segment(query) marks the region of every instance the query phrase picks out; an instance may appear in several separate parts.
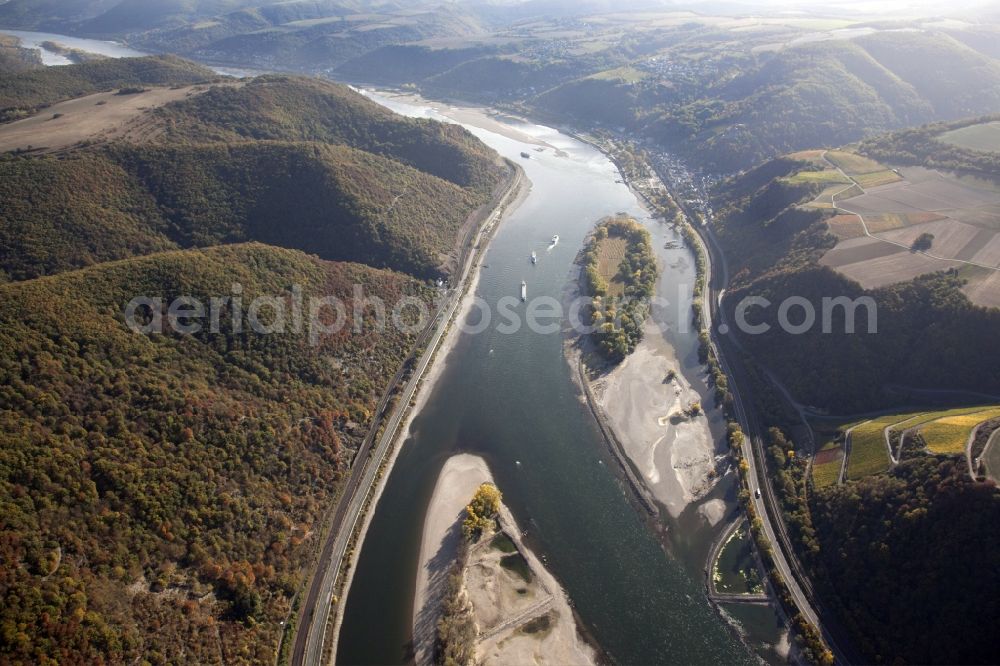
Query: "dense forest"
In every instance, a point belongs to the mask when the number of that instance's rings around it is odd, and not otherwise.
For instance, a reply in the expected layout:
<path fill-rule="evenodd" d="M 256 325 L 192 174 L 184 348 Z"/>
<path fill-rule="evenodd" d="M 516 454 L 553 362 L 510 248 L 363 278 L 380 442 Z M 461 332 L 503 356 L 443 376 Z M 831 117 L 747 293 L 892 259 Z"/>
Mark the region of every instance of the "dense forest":
<path fill-rule="evenodd" d="M 899 164 L 916 165 L 959 172 L 984 175 L 995 178 L 1000 171 L 1000 153 L 995 152 L 971 150 L 937 140 L 942 133 L 974 125 L 1000 120 L 1000 116 L 991 115 L 954 122 L 941 122 L 887 134 L 862 142 L 860 151 L 877 159 L 890 159 Z"/>
<path fill-rule="evenodd" d="M 279 633 L 317 538 L 319 521 L 335 493 L 383 388 L 406 356 L 413 339 L 390 327 L 380 332 L 370 325 L 357 334 L 348 327 L 315 347 L 294 331 L 266 336 L 234 331 L 228 309 L 219 334 L 145 336 L 129 332 L 122 322 L 121 307 L 137 294 L 207 297 L 228 293 L 239 282 L 245 303 L 258 295 L 289 295 L 291 285 L 300 285 L 305 297 L 316 294 L 341 296 L 350 314 L 353 283 L 391 303 L 405 294 L 429 301 L 433 292 L 412 278 L 354 264 L 330 263 L 292 251 L 253 244 L 154 255 L 0 287 L 0 411 L 3 415 L 0 430 L 0 558 L 0 652 L 7 661 L 37 664 L 48 658 L 87 662 L 130 663 L 141 657 L 151 663 L 272 661 Z"/>
<path fill-rule="evenodd" d="M 612 362 L 619 362 L 632 352 L 642 338 L 642 328 L 647 316 L 659 273 L 649 233 L 640 223 L 630 217 L 615 217 L 600 221 L 581 254 L 583 292 L 593 299 L 586 311 L 590 325 L 597 328 L 592 335 L 602 355 Z M 614 263 L 619 255 L 607 243 L 616 239 L 622 241 L 620 262 Z M 612 284 L 619 288 L 611 289 Z"/>
<path fill-rule="evenodd" d="M 995 625 L 1000 603 L 994 592 L 1000 585 L 1000 570 L 997 566 L 1000 536 L 995 527 L 1000 519 L 1000 494 L 992 482 L 971 482 L 964 460 L 922 457 L 899 465 L 889 473 L 816 490 L 810 497 L 810 508 L 820 547 L 824 599 L 833 603 L 855 638 L 856 646 L 871 663 L 914 663 L 925 664 L 992 663 L 996 657 Z"/>
<path fill-rule="evenodd" d="M 745 296 L 766 297 L 774 307 L 749 309 L 750 324 L 767 323 L 772 329 L 764 335 L 740 335 L 741 342 L 761 363 L 776 373 L 800 402 L 839 413 L 863 412 L 892 403 L 883 390 L 887 384 L 971 390 L 1000 393 L 1000 350 L 992 341 L 1000 324 L 1000 311 L 974 306 L 960 290 L 964 282 L 955 274 L 937 273 L 867 292 L 855 282 L 816 262 L 836 241 L 827 230 L 823 212 L 797 207 L 817 194 L 817 185 L 800 184 L 784 177 L 809 166 L 783 157 L 724 183 L 717 191 L 717 232 L 727 254 L 732 281 L 723 303 L 732 318 L 736 306 Z M 824 333 L 819 325 L 802 334 L 785 333 L 777 323 L 778 304 L 792 295 L 806 298 L 819 314 L 823 312 L 822 298 L 870 296 L 877 303 L 877 334 L 867 334 L 866 309 L 860 309 L 857 334 L 846 334 L 844 308 L 835 308 L 830 319 L 831 332 Z"/>
<path fill-rule="evenodd" d="M 427 279 L 447 273 L 471 225 L 510 171 L 495 154 L 460 127 L 399 118 L 345 88 L 300 78 L 269 77 L 237 86 L 228 84 L 138 118 L 143 131 L 126 139 L 86 143 L 57 154 L 8 154 L 0 157 L 0 529 L 0 663 L 271 663 L 294 609 L 293 602 L 316 555 L 326 518 L 386 386 L 414 351 L 416 334 L 374 324 L 370 308 L 355 322 L 354 289 L 392 305 L 407 296 L 432 306 L 440 294 Z M 175 59 L 139 59 L 63 67 L 2 79 L 20 109 L 114 86 L 200 79 L 201 69 Z M 222 298 L 219 330 L 145 335 L 129 331 L 122 308 L 137 295 L 163 299 L 165 309 L 175 297 Z M 308 330 L 286 320 L 286 328 L 263 336 L 249 331 L 247 308 L 256 296 L 271 296 L 287 313 L 313 296 L 338 297 L 348 316 L 340 331 L 313 344 Z M 242 300 L 243 326 L 235 325 L 235 293 Z"/>

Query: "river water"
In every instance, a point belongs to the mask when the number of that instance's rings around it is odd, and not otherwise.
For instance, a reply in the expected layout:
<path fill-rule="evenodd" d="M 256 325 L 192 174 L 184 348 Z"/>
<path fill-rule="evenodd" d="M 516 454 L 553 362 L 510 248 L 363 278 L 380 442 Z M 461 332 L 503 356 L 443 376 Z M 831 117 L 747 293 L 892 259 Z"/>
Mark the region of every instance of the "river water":
<path fill-rule="evenodd" d="M 701 577 L 709 545 L 719 530 L 706 527 L 693 505 L 677 518 L 654 523 L 628 501 L 624 483 L 574 382 L 562 351 L 562 336 L 522 329 L 507 336 L 492 326 L 479 335 L 463 335 L 445 360 L 445 367 L 423 410 L 417 415 L 374 514 L 349 595 L 339 644 L 338 663 L 393 664 L 408 660 L 413 595 L 424 512 L 443 462 L 454 453 L 469 452 L 484 457 L 528 541 L 564 586 L 586 630 L 615 662 L 626 663 L 752 663 L 754 658 L 707 603 Z M 512 129 L 550 146 L 540 153 L 530 144 L 470 125 L 465 126 L 501 154 L 521 164 L 532 184 L 530 195 L 502 224 L 488 251 L 477 294 L 493 307 L 502 296 L 518 296 L 521 280 L 526 280 L 530 297 L 546 295 L 561 299 L 573 276 L 573 259 L 598 218 L 623 211 L 644 222 L 652 233 L 664 269 L 657 293 L 681 304 L 653 309 L 653 318 L 667 329 L 663 336 L 675 350 L 683 374 L 708 397 L 697 359 L 697 339 L 688 308 L 694 273 L 692 255 L 682 247 L 662 249 L 681 240 L 670 227 L 650 219 L 603 153 L 552 128 L 501 118 Z M 0 29 L 33 49 L 48 41 L 111 57 L 145 55 L 119 43 L 34 32 Z M 746 607 L 732 609 L 755 643 L 774 641 L 778 631 L 772 610 Z M 428 104 L 368 93 L 373 99 L 402 114 L 448 121 Z M 722 498 L 732 505 L 732 480 L 725 480 L 705 499 Z M 41 49 L 45 65 L 69 64 L 65 56 Z M 222 73 L 243 75 L 255 72 L 215 68 Z M 538 252 L 538 264 L 529 264 L 531 250 Z M 718 438 L 721 425 L 716 417 L 712 429 Z M 561 237 L 557 246 L 549 243 L 554 233 Z M 770 660 L 775 654 L 763 649 L 759 653 Z"/>
<path fill-rule="evenodd" d="M 671 537 L 663 544 L 642 513 L 629 503 L 614 462 L 582 400 L 563 355 L 561 335 L 532 332 L 526 326 L 514 334 L 502 334 L 492 326 L 482 333 L 461 335 L 423 410 L 415 419 L 372 519 L 348 598 L 338 651 L 339 664 L 399 664 L 408 657 L 413 593 L 424 512 L 441 466 L 453 453 L 468 452 L 484 457 L 519 524 L 528 532 L 528 541 L 564 586 L 587 630 L 614 661 L 625 663 L 742 663 L 754 659 L 707 603 L 700 575 L 711 531 L 703 530 L 695 536 L 679 527 L 696 522 L 689 514 L 669 524 Z M 588 232 L 602 216 L 624 211 L 647 223 L 658 246 L 680 237 L 665 224 L 651 220 L 606 157 L 593 147 L 546 127 L 504 119 L 514 129 L 553 146 L 540 153 L 532 145 L 469 125 L 468 129 L 503 155 L 521 163 L 533 187 L 527 199 L 503 222 L 486 255 L 477 295 L 493 306 L 502 296 L 517 295 L 521 280 L 527 281 L 529 295 L 561 298 L 573 274 L 573 261 Z M 672 327 L 667 334 L 687 372 L 697 381 L 697 341 L 688 309 L 681 306 L 660 313 Z M 693 257 L 680 247 L 665 263 L 660 289 L 668 298 L 693 280 Z M 373 98 L 402 114 L 443 119 L 430 106 L 372 94 Z M 532 249 L 539 254 L 537 266 L 528 261 Z M 549 239 L 556 233 L 561 241 L 550 250 Z"/>
<path fill-rule="evenodd" d="M 70 59 L 59 53 L 47 49 L 41 45 L 50 41 L 67 47 L 114 58 L 143 56 L 147 54 L 128 47 L 118 42 L 79 38 L 56 34 L 39 32 L 0 29 L 0 34 L 10 35 L 19 38 L 23 47 L 31 49 L 40 49 L 44 65 L 64 65 L 73 63 Z"/>

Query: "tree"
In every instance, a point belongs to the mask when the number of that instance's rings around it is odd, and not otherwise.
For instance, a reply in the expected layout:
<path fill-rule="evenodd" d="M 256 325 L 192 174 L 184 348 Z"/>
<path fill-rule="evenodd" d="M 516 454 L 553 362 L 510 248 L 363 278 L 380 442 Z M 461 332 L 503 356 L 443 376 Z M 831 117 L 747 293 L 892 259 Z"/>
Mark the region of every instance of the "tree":
<path fill-rule="evenodd" d="M 923 232 L 912 242 L 911 249 L 916 252 L 925 252 L 931 248 L 935 236 L 928 232 Z"/>
<path fill-rule="evenodd" d="M 463 534 L 468 541 L 476 541 L 482 533 L 493 528 L 500 505 L 502 495 L 497 487 L 491 483 L 483 483 L 478 488 L 470 503 L 466 506 L 466 515 L 462 526 Z"/>

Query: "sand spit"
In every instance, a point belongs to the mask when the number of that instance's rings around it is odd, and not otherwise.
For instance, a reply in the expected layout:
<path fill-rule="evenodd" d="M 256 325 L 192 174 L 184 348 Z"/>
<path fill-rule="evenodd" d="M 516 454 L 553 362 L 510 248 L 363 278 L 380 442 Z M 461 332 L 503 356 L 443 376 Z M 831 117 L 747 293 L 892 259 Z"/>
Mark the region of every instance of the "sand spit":
<path fill-rule="evenodd" d="M 565 593 L 535 555 L 523 545 L 520 531 L 508 509 L 501 506 L 501 533 L 485 536 L 470 548 L 463 573 L 465 590 L 472 604 L 479 637 L 476 648 L 478 662 L 484 664 L 595 664 L 594 651 L 580 636 Z M 414 645 L 417 664 L 432 664 L 436 625 L 450 570 L 457 557 L 461 538 L 461 524 L 465 507 L 481 483 L 493 481 L 484 459 L 462 453 L 449 459 L 441 471 L 425 518 L 414 606 Z M 494 538 L 504 542 L 502 547 L 494 544 Z M 512 560 L 520 566 L 509 566 Z"/>

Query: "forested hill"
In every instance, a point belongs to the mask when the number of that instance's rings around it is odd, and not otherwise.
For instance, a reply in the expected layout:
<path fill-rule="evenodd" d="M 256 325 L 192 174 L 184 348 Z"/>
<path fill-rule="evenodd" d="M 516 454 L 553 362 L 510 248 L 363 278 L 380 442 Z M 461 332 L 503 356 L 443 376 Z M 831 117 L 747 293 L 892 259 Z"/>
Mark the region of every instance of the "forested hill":
<path fill-rule="evenodd" d="M 840 39 L 792 45 L 772 53 L 764 52 L 739 58 L 736 51 L 720 62 L 704 64 L 706 80 L 692 87 L 639 70 L 616 74 L 620 69 L 569 82 L 543 92 L 529 103 L 547 112 L 627 127 L 684 156 L 690 164 L 720 172 L 732 172 L 750 167 L 787 152 L 821 146 L 837 146 L 897 128 L 994 112 L 1000 104 L 1000 60 L 975 50 L 950 35 L 930 30 L 884 31 L 852 39 Z"/>
<path fill-rule="evenodd" d="M 794 156 L 774 160 L 720 185 L 713 200 L 718 212 L 714 225 L 728 258 L 732 281 L 723 304 L 733 316 L 736 305 L 746 296 L 764 297 L 776 305 L 789 296 L 806 297 L 821 314 L 823 298 L 871 296 L 877 304 L 877 334 L 846 334 L 842 312 L 834 312 L 830 333 L 823 333 L 818 325 L 800 336 L 783 332 L 777 320 L 777 305 L 765 310 L 751 308 L 751 323 L 768 323 L 772 328 L 767 334 L 739 336 L 751 353 L 779 376 L 799 402 L 839 413 L 865 412 L 891 404 L 894 399 L 882 391 L 888 384 L 972 390 L 1000 395 L 1000 376 L 995 371 L 1000 358 L 994 335 L 1000 324 L 1000 310 L 974 306 L 962 291 L 962 276 L 937 272 L 870 290 L 818 261 L 838 242 L 826 222 L 834 215 L 830 208 L 803 207 L 826 188 L 845 189 L 845 184 L 824 184 L 814 162 Z"/>
<path fill-rule="evenodd" d="M 54 151 L 22 150 L 0 155 L 0 515 L 0 663 L 207 663 L 274 664 L 295 627 L 293 601 L 309 579 L 331 509 L 385 390 L 417 348 L 413 307 L 401 313 L 409 327 L 379 324 L 354 293 L 395 306 L 405 297 L 434 308 L 441 293 L 429 280 L 447 274 L 495 193 L 509 182 L 511 166 L 461 128 L 395 116 L 344 87 L 298 78 L 271 77 L 181 90 L 182 100 L 153 111 L 141 108 L 117 130 Z M 173 59 L 139 59 L 56 68 L 4 78 L 25 107 L 116 86 L 178 85 L 203 80 L 201 68 Z M 165 311 L 179 295 L 224 304 L 196 335 L 163 332 L 146 335 L 128 329 L 124 307 L 135 297 L 161 298 Z M 310 337 L 313 297 L 338 297 L 347 317 L 333 335 Z M 285 324 L 264 335 L 253 331 L 249 311 L 258 295 L 270 299 L 257 313 L 266 327 L 281 307 Z M 106 101 L 66 109 L 63 124 L 114 107 Z M 337 315 L 329 310 L 319 317 L 328 326 Z"/>
<path fill-rule="evenodd" d="M 308 78 L 264 75 L 239 88 L 218 87 L 202 95 L 169 105 L 155 112 L 166 131 L 162 139 L 166 143 L 248 140 L 314 141 L 343 144 L 391 158 L 462 186 L 490 192 L 498 180 L 495 154 L 460 125 L 401 117 L 345 86 Z"/>
<path fill-rule="evenodd" d="M 79 148 L 60 155 L 0 155 L 0 188 L 5 204 L 0 210 L 0 268 L 7 280 L 21 280 L 153 251 L 255 240 L 314 253 L 325 259 L 359 261 L 375 267 L 389 267 L 428 279 L 452 270 L 472 213 L 487 203 L 510 169 L 493 152 L 460 126 L 400 117 L 343 86 L 303 78 L 274 76 L 253 80 L 241 86 L 224 85 L 150 111 L 134 120 L 127 139 Z"/>
<path fill-rule="evenodd" d="M 0 157 L 0 192 L 6 204 L 0 211 L 0 266 L 8 279 L 19 280 L 169 248 L 200 247 L 251 240 L 307 251 L 327 259 L 359 261 L 375 267 L 390 267 L 426 278 L 440 274 L 460 240 L 466 217 L 489 197 L 380 156 L 344 146 L 323 143 L 252 142 L 179 145 L 116 145 L 61 157 Z"/>
<path fill-rule="evenodd" d="M 175 56 L 151 56 L 142 58 L 105 59 L 79 64 L 56 67 L 40 67 L 22 71 L 9 68 L 0 69 L 0 122 L 23 117 L 40 108 L 65 100 L 97 92 L 137 86 L 184 85 L 212 81 L 221 78 L 211 70 Z"/>
<path fill-rule="evenodd" d="M 380 394 L 414 342 L 394 327 L 353 329 L 353 284 L 364 284 L 365 294 L 393 303 L 405 294 L 429 302 L 434 292 L 411 277 L 354 264 L 326 262 L 294 251 L 253 244 L 166 253 L 109 263 L 61 275 L 0 286 L 0 662 L 44 663 L 49 659 L 72 663 L 273 663 L 279 638 L 322 529 L 322 520 L 364 434 Z M 340 334 L 312 347 L 306 334 L 290 330 L 265 336 L 233 330 L 231 305 L 224 310 L 219 334 L 146 336 L 128 331 L 122 320 L 122 306 L 137 295 L 207 298 L 230 295 L 233 283 L 240 283 L 246 304 L 259 295 L 288 299 L 291 285 L 301 286 L 304 298 L 332 295 L 343 299 L 349 319 Z"/>
<path fill-rule="evenodd" d="M 1000 518 L 1000 495 L 994 483 L 969 480 L 965 461 L 927 457 L 905 462 L 886 475 L 869 476 L 855 482 L 825 487 L 811 495 L 811 516 L 819 540 L 823 571 L 823 598 L 834 607 L 855 639 L 858 650 L 875 663 L 965 664 L 988 663 L 995 660 L 996 635 L 969 618 L 981 618 L 993 627 L 1000 608 L 997 596 L 991 592 L 1000 586 L 1000 535 L 995 528 Z"/>

